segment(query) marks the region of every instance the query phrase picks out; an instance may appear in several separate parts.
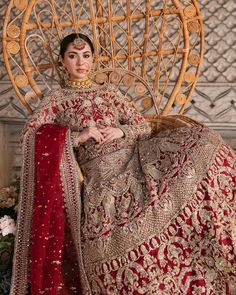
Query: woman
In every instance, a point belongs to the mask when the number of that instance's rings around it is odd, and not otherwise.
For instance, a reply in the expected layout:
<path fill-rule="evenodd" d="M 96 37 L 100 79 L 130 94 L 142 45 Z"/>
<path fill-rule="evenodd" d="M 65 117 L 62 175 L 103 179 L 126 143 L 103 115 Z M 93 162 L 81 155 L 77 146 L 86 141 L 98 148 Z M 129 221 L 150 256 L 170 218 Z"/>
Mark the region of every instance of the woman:
<path fill-rule="evenodd" d="M 235 198 L 236 172 L 235 156 L 228 146 L 224 144 L 219 136 L 207 128 L 200 126 L 178 128 L 153 134 L 149 126 L 144 119 L 122 96 L 107 85 L 98 86 L 88 78 L 93 62 L 93 45 L 86 35 L 80 34 L 72 34 L 63 39 L 60 50 L 60 57 L 68 75 L 64 88 L 48 94 L 25 127 L 22 191 L 18 222 L 18 236 L 16 244 L 11 294 L 26 294 L 28 286 L 32 294 L 134 294 L 180 294 L 232 294 L 236 288 L 235 228 L 236 202 Z M 84 179 L 82 190 L 80 186 L 77 162 L 82 171 Z"/>

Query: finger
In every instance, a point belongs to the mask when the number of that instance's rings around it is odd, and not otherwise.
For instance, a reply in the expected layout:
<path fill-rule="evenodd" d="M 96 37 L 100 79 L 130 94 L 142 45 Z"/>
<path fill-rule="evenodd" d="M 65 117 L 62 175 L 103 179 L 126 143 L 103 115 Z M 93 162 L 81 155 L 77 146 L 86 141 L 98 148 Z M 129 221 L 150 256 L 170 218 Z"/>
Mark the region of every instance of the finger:
<path fill-rule="evenodd" d="M 97 130 L 97 134 L 102 141 L 103 139 L 104 141 L 105 137 L 101 132 Z"/>
<path fill-rule="evenodd" d="M 103 136 L 101 132 L 97 129 L 96 128 L 90 131 L 91 136 L 92 135 L 96 135 Z"/>
<path fill-rule="evenodd" d="M 101 143 L 103 140 L 100 136 L 94 135 L 92 137 L 96 142 Z"/>
<path fill-rule="evenodd" d="M 99 131 L 104 134 L 104 133 L 108 133 L 111 129 L 110 127 L 105 127 L 100 129 L 99 127 Z"/>
<path fill-rule="evenodd" d="M 109 127 L 107 126 L 102 125 L 97 128 L 99 129 L 105 129 Z"/>
<path fill-rule="evenodd" d="M 115 137 L 113 134 L 111 134 L 106 137 L 105 138 L 102 143 L 104 144 L 112 141 L 116 138 Z"/>
<path fill-rule="evenodd" d="M 97 142 L 101 143 L 105 138 L 98 130 L 95 130 L 93 133 L 93 137 Z"/>

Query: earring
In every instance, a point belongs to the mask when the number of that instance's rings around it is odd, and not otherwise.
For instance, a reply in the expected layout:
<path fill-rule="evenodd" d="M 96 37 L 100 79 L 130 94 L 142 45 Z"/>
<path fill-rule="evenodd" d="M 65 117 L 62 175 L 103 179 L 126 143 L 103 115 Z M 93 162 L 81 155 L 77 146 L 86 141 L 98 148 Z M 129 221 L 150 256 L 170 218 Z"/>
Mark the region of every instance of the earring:
<path fill-rule="evenodd" d="M 67 83 L 65 82 L 68 81 L 69 77 L 69 74 L 67 70 L 63 64 L 62 63 L 61 72 L 62 76 L 62 80 L 63 84 Z"/>
<path fill-rule="evenodd" d="M 94 72 L 90 70 L 88 73 L 87 77 L 90 79 L 92 79 L 94 75 L 93 73 Z"/>
<path fill-rule="evenodd" d="M 95 68 L 94 63 L 91 69 L 90 69 L 87 76 L 88 76 L 88 78 L 92 80 L 93 79 L 94 79 Z"/>

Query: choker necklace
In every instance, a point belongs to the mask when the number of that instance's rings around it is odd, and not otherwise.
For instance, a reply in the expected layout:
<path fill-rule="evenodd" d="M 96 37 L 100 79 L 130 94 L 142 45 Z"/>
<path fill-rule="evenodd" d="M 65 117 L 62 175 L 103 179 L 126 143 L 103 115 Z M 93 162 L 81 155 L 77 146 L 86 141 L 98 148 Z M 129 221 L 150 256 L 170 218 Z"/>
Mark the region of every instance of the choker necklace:
<path fill-rule="evenodd" d="M 92 85 L 92 80 L 88 78 L 84 79 L 78 80 L 65 80 L 65 84 L 70 87 L 75 88 L 81 89 L 84 88 L 90 88 Z"/>

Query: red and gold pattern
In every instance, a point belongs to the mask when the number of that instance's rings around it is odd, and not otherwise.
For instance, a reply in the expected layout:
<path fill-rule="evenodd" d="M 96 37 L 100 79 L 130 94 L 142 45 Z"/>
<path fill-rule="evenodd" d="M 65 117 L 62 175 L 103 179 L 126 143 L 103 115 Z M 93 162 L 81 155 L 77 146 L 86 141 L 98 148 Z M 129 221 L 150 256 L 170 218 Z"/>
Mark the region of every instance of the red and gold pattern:
<path fill-rule="evenodd" d="M 15 254 L 12 295 L 26 295 L 27 273 L 30 266 L 26 241 L 31 239 L 30 234 L 33 200 L 34 172 L 31 166 L 34 155 L 31 140 L 34 140 L 35 130 L 46 123 L 55 123 L 69 126 L 74 133 L 71 139 L 67 137 L 64 151 L 61 161 L 60 176 L 62 180 L 67 220 L 67 227 L 71 233 L 79 268 L 74 270 L 74 275 L 79 272 L 83 290 L 80 294 L 99 295 L 143 295 L 233 295 L 236 289 L 236 259 L 235 236 L 236 204 L 236 170 L 235 155 L 229 147 L 223 143 L 220 137 L 208 128 L 200 126 L 179 128 L 152 134 L 148 125 L 139 113 L 120 96 L 105 86 L 88 90 L 63 89 L 45 98 L 41 107 L 30 120 L 25 129 L 25 153 L 23 177 L 23 187 L 19 222 L 18 241 Z M 126 136 L 106 145 L 100 145 L 91 140 L 76 147 L 76 133 L 87 127 L 100 125 L 121 127 Z M 76 157 L 84 176 L 83 195 L 80 195 L 75 159 L 72 150 L 74 144 Z M 68 289 L 68 294 L 79 294 L 72 284 Z M 52 294 L 45 289 L 43 294 Z M 69 239 L 64 241 L 68 248 Z"/>

